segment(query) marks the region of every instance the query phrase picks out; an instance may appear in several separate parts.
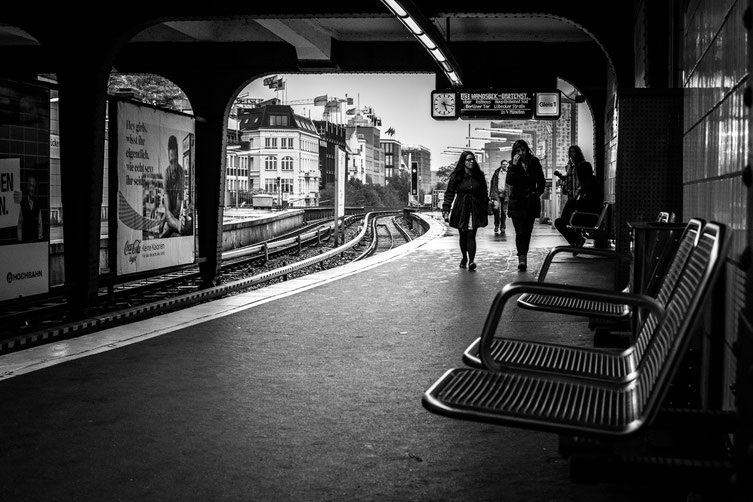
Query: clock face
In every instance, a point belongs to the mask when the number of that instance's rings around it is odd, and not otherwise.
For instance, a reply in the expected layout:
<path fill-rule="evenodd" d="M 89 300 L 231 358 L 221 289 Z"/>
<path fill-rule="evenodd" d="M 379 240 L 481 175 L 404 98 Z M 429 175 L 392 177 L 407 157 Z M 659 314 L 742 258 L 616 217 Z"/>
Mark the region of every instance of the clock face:
<path fill-rule="evenodd" d="M 432 92 L 432 117 L 437 118 L 443 118 L 452 119 L 456 118 L 456 94 L 453 92 Z"/>

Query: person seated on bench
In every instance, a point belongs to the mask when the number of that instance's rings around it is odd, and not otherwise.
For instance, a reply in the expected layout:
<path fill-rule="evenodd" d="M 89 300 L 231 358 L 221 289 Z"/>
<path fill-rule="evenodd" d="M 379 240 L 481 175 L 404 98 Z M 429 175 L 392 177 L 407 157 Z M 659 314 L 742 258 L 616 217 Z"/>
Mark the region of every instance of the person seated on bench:
<path fill-rule="evenodd" d="M 575 196 L 572 203 L 572 211 L 563 211 L 561 216 L 555 220 L 554 224 L 557 229 L 565 238 L 571 246 L 582 247 L 585 243 L 585 238 L 578 232 L 568 227 L 572 213 L 576 211 L 591 213 L 600 213 L 602 205 L 602 199 L 591 164 L 584 160 L 575 165 L 575 174 L 577 182 Z"/>

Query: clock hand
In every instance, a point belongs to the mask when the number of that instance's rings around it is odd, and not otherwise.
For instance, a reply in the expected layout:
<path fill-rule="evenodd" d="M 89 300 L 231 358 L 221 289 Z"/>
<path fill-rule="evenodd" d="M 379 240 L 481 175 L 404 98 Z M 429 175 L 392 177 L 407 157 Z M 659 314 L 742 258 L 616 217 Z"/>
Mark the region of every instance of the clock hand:
<path fill-rule="evenodd" d="M 444 107 L 446 111 L 448 107 L 447 108 L 447 104 L 448 103 L 444 102 L 442 104 Z"/>

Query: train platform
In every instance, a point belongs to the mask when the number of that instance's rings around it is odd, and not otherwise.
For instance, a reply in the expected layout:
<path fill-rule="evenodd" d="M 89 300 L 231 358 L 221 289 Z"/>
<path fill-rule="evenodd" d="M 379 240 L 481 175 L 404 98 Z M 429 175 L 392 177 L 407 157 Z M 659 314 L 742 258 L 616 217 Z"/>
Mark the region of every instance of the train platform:
<path fill-rule="evenodd" d="M 0 492 L 5 500 L 355 501 L 597 501 L 672 500 L 671 493 L 648 484 L 580 484 L 570 481 L 567 462 L 559 456 L 557 435 L 455 420 L 431 414 L 422 407 L 421 394 L 448 369 L 462 364 L 462 352 L 479 335 L 493 297 L 506 282 L 534 279 L 548 250 L 566 242 L 550 224 L 535 224 L 527 273 L 518 272 L 512 224 L 505 236 L 494 234 L 491 226 L 479 230 L 476 271 L 461 270 L 457 232 L 447 227 L 438 213 L 421 213 L 431 226 L 423 236 L 403 246 L 358 262 L 111 329 L 0 356 L 0 443 Z M 519 338 L 594 346 L 587 319 L 512 309 L 508 332 Z M 605 286 L 611 270 L 591 258 L 564 256 L 550 269 L 552 279 L 574 284 Z"/>

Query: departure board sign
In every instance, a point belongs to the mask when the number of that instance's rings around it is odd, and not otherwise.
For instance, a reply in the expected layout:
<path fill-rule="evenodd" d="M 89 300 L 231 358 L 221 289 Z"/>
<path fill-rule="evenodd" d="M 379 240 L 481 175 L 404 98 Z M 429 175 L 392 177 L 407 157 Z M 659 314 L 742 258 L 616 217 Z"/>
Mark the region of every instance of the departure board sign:
<path fill-rule="evenodd" d="M 561 94 L 559 90 L 542 92 L 530 90 L 502 89 L 468 89 L 456 90 L 433 90 L 431 97 L 431 115 L 435 120 L 478 119 L 483 120 L 487 119 L 498 120 L 502 119 L 513 120 L 546 119 L 553 120 L 559 119 L 561 112 Z"/>
<path fill-rule="evenodd" d="M 459 112 L 461 118 L 470 119 L 514 119 L 523 120 L 533 118 L 535 96 L 533 92 L 522 91 L 490 90 L 463 90 L 459 93 Z"/>

